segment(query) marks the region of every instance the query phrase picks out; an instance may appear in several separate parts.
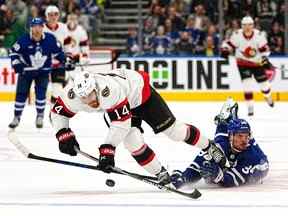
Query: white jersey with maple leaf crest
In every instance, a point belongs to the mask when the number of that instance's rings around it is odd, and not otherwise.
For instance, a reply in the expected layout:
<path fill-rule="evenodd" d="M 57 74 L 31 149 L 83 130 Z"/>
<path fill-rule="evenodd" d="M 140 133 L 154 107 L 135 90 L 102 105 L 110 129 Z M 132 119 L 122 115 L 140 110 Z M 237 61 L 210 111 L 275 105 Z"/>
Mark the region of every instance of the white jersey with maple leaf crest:
<path fill-rule="evenodd" d="M 81 102 L 81 100 L 77 97 L 73 91 L 73 82 L 66 86 L 52 109 L 52 114 L 53 126 L 56 131 L 59 131 L 60 129 L 69 127 L 69 118 L 73 117 L 78 111 L 95 112 L 106 112 L 111 120 L 109 131 L 104 143 L 108 143 L 117 146 L 124 139 L 131 128 L 131 110 L 147 101 L 151 94 L 150 90 L 149 77 L 148 73 L 125 69 L 116 69 L 104 74 L 95 73 L 93 76 L 97 84 L 98 92 L 98 99 L 99 105 L 97 108 L 93 108 Z"/>
<path fill-rule="evenodd" d="M 256 29 L 253 29 L 253 34 L 249 37 L 245 36 L 242 29 L 239 29 L 233 33 L 228 41 L 224 42 L 223 46 L 221 47 L 227 46 L 235 51 L 235 56 L 237 60 L 237 65 L 240 66 L 244 66 L 259 67 L 261 60 L 262 56 L 269 56 L 270 52 L 265 33 L 260 31 Z"/>

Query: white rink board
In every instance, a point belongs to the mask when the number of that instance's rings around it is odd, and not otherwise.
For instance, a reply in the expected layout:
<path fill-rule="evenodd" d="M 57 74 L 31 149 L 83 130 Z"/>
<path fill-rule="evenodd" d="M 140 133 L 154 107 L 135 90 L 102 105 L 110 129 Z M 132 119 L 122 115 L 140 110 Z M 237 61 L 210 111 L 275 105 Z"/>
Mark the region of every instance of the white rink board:
<path fill-rule="evenodd" d="M 223 189 L 210 187 L 201 182 L 197 186 L 202 193 L 202 197 L 198 200 L 189 200 L 178 195 L 160 191 L 153 187 L 124 176 L 102 174 L 96 171 L 70 167 L 39 161 L 24 158 L 7 139 L 7 126 L 13 115 L 13 103 L 0 103 L 1 116 L 0 127 L 0 215 L 6 216 L 17 215 L 43 216 L 60 215 L 74 216 L 85 215 L 141 215 L 202 215 L 227 215 L 231 216 L 256 215 L 286 215 L 288 208 L 288 162 L 287 127 L 288 119 L 287 115 L 288 103 L 277 102 L 275 108 L 271 109 L 264 103 L 255 103 L 255 115 L 250 121 L 255 137 L 264 151 L 268 156 L 270 163 L 270 172 L 262 184 L 257 185 Z M 72 161 L 92 164 L 94 163 L 80 156 L 74 157 L 67 156 L 59 152 L 55 136 L 46 116 L 44 129 L 37 131 L 34 126 L 35 112 L 35 106 L 27 106 L 24 111 L 21 126 L 17 129 L 19 137 L 25 146 L 38 155 Z M 156 153 L 162 162 L 167 165 L 169 170 L 178 169 L 184 169 L 192 160 L 199 150 L 182 143 L 174 143 L 163 135 L 154 136 L 150 128 L 144 125 L 145 135 L 145 140 Z M 101 114 L 93 114 L 81 113 L 71 120 L 71 126 L 76 134 L 82 150 L 96 155 L 97 148 L 103 141 L 107 130 Z M 222 103 L 168 103 L 171 109 L 179 120 L 184 120 L 197 126 L 209 137 L 213 136 L 215 127 L 213 121 L 214 115 L 220 110 Z M 121 144 L 116 150 L 116 162 L 119 167 L 132 171 L 147 174 L 137 165 Z M 246 107 L 244 103 L 239 103 L 239 116 L 246 118 Z M 104 184 L 107 177 L 114 179 L 116 184 L 114 188 L 109 188 Z"/>

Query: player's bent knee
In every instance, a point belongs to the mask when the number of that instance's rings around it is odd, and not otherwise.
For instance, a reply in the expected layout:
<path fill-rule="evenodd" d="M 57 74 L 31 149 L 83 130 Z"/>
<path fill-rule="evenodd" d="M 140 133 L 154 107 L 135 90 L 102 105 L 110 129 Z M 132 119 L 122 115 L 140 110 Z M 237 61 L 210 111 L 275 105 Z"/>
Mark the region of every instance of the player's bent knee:
<path fill-rule="evenodd" d="M 124 141 L 124 145 L 127 150 L 131 153 L 132 153 L 138 150 L 144 145 L 144 141 L 143 136 L 139 129 L 136 127 L 132 127 L 129 132 Z"/>
<path fill-rule="evenodd" d="M 166 135 L 171 139 L 175 141 L 181 141 L 185 140 L 187 133 L 188 126 L 185 124 L 181 122 L 176 120 L 170 127 L 163 131 L 164 134 Z"/>

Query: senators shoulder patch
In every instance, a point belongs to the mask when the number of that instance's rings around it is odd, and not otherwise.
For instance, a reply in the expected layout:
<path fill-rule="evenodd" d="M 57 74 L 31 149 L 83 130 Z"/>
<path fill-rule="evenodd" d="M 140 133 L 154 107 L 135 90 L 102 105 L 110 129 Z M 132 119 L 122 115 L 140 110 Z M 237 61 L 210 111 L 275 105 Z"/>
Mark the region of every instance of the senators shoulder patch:
<path fill-rule="evenodd" d="M 67 97 L 68 96 L 69 99 L 74 99 L 75 97 L 75 93 L 72 88 L 68 91 Z"/>
<path fill-rule="evenodd" d="M 101 92 L 101 95 L 104 97 L 108 97 L 110 94 L 110 90 L 107 85 Z"/>

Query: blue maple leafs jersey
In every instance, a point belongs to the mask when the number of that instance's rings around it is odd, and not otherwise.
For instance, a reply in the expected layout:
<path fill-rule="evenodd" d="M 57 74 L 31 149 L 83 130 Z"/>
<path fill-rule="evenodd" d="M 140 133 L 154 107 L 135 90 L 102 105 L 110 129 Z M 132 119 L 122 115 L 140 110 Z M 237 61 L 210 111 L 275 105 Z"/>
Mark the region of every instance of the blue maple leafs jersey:
<path fill-rule="evenodd" d="M 261 181 L 267 174 L 269 169 L 269 165 L 267 157 L 263 152 L 253 137 L 249 141 L 249 145 L 247 149 L 239 153 L 232 152 L 228 136 L 227 129 L 227 124 L 219 124 L 216 129 L 215 138 L 215 143 L 221 147 L 230 163 L 231 167 L 222 171 L 225 173 L 223 179 L 218 183 L 225 187 L 239 186 L 244 184 L 251 183 L 255 183 Z M 201 177 L 198 171 L 202 165 L 205 160 L 210 160 L 208 153 L 200 152 L 188 168 L 183 172 L 182 176 L 186 182 L 193 182 L 199 180 Z"/>
<path fill-rule="evenodd" d="M 55 58 L 63 64 L 65 61 L 65 57 L 64 53 L 60 44 L 52 34 L 48 33 L 43 33 L 42 39 L 36 42 L 31 38 L 30 34 L 26 34 L 19 38 L 17 42 L 13 46 L 10 51 L 11 62 L 13 68 L 21 63 L 23 65 L 24 69 L 29 70 L 47 71 L 50 72 L 52 62 L 52 58 Z"/>

